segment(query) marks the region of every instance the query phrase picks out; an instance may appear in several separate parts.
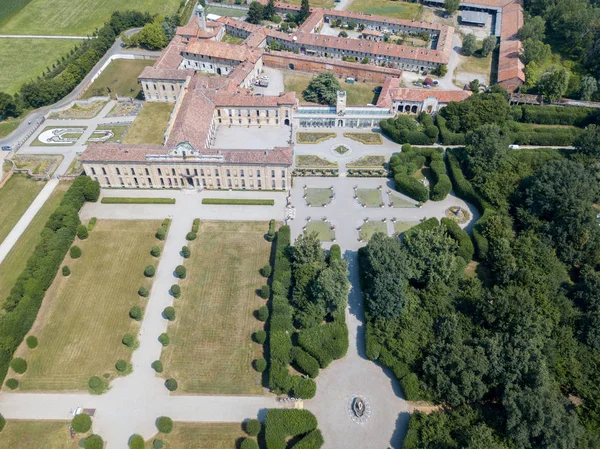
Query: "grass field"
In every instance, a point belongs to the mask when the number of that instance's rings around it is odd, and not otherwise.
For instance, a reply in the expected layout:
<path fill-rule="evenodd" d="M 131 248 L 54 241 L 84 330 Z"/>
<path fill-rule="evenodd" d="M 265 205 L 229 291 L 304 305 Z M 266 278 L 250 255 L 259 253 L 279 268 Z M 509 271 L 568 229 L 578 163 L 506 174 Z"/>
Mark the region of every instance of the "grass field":
<path fill-rule="evenodd" d="M 143 107 L 140 113 L 136 118 L 122 142 L 129 144 L 162 144 L 164 139 L 164 134 L 166 130 L 171 112 L 174 106 L 174 103 L 150 102 L 146 102 Z"/>
<path fill-rule="evenodd" d="M 0 220 L 0 243 L 3 241 L 33 201 L 45 184 L 43 181 L 35 181 L 23 175 L 13 175 L 0 190 L 0 211 L 2 211 L 2 217 Z"/>
<path fill-rule="evenodd" d="M 7 119 L 7 120 L 0 122 L 0 138 L 4 137 L 8 135 L 18 127 L 21 121 L 22 120 L 16 119 Z"/>
<path fill-rule="evenodd" d="M 367 207 L 380 207 L 382 200 L 382 195 L 380 190 L 376 189 L 357 189 L 356 192 L 359 202 Z"/>
<path fill-rule="evenodd" d="M 143 276 L 144 267 L 151 263 L 156 265 L 158 260 L 150 255 L 151 246 L 161 244 L 154 235 L 161 222 L 153 221 L 108 221 L 99 220 L 87 240 L 75 242 L 81 247 L 83 254 L 79 259 L 73 260 L 67 255 L 64 262 L 71 270 L 70 276 L 65 277 L 59 272 L 53 284 L 47 292 L 39 314 L 31 332 L 39 338 L 39 346 L 32 352 L 23 344 L 17 353 L 28 361 L 29 368 L 21 378 L 20 390 L 87 390 L 87 381 L 92 375 L 115 374 L 114 364 L 118 359 L 130 360 L 131 352 L 120 342 L 125 333 L 137 334 L 139 325 L 127 315 L 133 305 L 143 306 L 145 301 L 136 293 L 140 286 L 151 287 L 151 280 Z"/>
<path fill-rule="evenodd" d="M 244 39 L 234 36 L 230 34 L 225 34 L 222 39 L 221 41 L 226 43 L 237 44 L 235 45 L 240 44 L 242 43 Z"/>
<path fill-rule="evenodd" d="M 423 6 L 419 4 L 394 0 L 354 0 L 347 9 L 348 11 L 361 12 L 367 14 L 371 14 L 394 18 L 414 20 L 419 20 L 423 11 Z"/>
<path fill-rule="evenodd" d="M 364 106 L 368 104 L 375 104 L 379 95 L 374 93 L 374 88 L 381 86 L 376 83 L 363 82 L 358 82 L 354 84 L 350 84 L 340 81 L 341 88 L 347 92 L 347 105 L 352 106 Z M 284 86 L 286 92 L 295 91 L 301 104 L 314 104 L 305 101 L 302 96 L 302 92 L 306 89 L 310 81 L 315 74 L 298 72 L 284 71 Z"/>
<path fill-rule="evenodd" d="M 13 449 L 17 448 L 22 449 L 75 449 L 79 447 L 77 439 L 73 440 L 70 437 L 67 421 L 14 421 L 8 420 L 0 438 L 0 449 Z"/>
<path fill-rule="evenodd" d="M 417 221 L 397 221 L 394 223 L 394 227 L 395 233 L 399 235 L 413 227 L 419 224 L 419 222 Z"/>
<path fill-rule="evenodd" d="M 173 426 L 173 431 L 169 434 L 161 434 L 160 437 L 164 443 L 164 449 L 234 449 L 238 447 L 237 441 L 247 436 L 243 431 L 240 423 L 187 423 L 175 422 Z M 152 444 L 153 438 L 146 443 L 146 449 L 152 449 Z"/>
<path fill-rule="evenodd" d="M 58 59 L 66 54 L 80 42 L 72 39 L 34 39 L 24 38 L 22 39 L 0 39 L 0 73 L 0 91 L 12 94 L 18 91 L 23 83 L 34 80 Z M 44 23 L 40 19 L 37 23 Z"/>
<path fill-rule="evenodd" d="M 161 358 L 164 365 L 164 377 L 177 379 L 180 393 L 249 394 L 262 394 L 261 375 L 253 370 L 250 362 L 261 355 L 262 347 L 251 340 L 251 334 L 263 326 L 252 313 L 265 303 L 255 292 L 266 281 L 258 272 L 259 268 L 268 263 L 271 246 L 263 237 L 269 226 L 265 223 L 201 222 L 197 240 L 190 242 L 191 258 L 186 261 L 187 277 L 181 282 L 181 298 L 175 300 L 177 319 L 167 329 L 172 343 L 164 348 Z"/>
<path fill-rule="evenodd" d="M 81 0 L 77 1 L 69 0 L 33 0 L 22 10 L 0 27 L 0 34 L 66 35 L 85 36 L 99 28 L 109 19 L 113 11 L 128 9 L 164 14 L 171 14 L 177 11 L 179 4 L 179 0 L 141 0 L 137 2 L 124 2 L 120 0 Z"/>
<path fill-rule="evenodd" d="M 101 134 L 94 134 L 98 132 L 109 131 L 113 131 L 113 136 L 103 142 L 120 142 L 127 131 L 129 127 L 127 126 L 123 126 L 99 125 L 94 132 L 90 138 L 101 137 Z M 86 143 L 92 143 L 89 139 Z"/>
<path fill-rule="evenodd" d="M 211 5 L 206 7 L 206 14 L 214 14 L 218 15 L 223 16 L 238 18 L 245 16 L 248 12 L 245 10 L 235 9 L 220 7 Z"/>
<path fill-rule="evenodd" d="M 387 235 L 387 223 L 380 221 L 370 221 L 363 224 L 359 233 L 359 238 L 363 241 L 369 242 L 374 233 L 379 232 L 383 233 Z"/>
<path fill-rule="evenodd" d="M 109 87 L 111 95 L 114 99 L 116 95 L 136 98 L 140 95 L 141 89 L 138 83 L 138 77 L 145 67 L 153 65 L 155 60 L 134 60 L 118 59 L 111 62 L 109 65 L 86 91 L 83 96 L 83 99 L 95 96 L 104 96 L 108 94 Z"/>
<path fill-rule="evenodd" d="M 306 188 L 305 191 L 306 198 L 305 199 L 306 203 L 316 207 L 321 207 L 328 204 L 332 201 L 331 197 L 333 194 L 333 189 L 329 188 Z"/>
<path fill-rule="evenodd" d="M 333 241 L 335 238 L 335 231 L 331 229 L 331 225 L 327 222 L 320 220 L 315 221 L 310 221 L 306 226 L 306 232 L 309 234 L 313 232 L 317 233 L 319 240 L 326 242 Z"/>
<path fill-rule="evenodd" d="M 20 274 L 26 266 L 26 262 L 33 252 L 39 240 L 39 236 L 43 228 L 49 217 L 54 211 L 70 185 L 70 182 L 61 182 L 54 190 L 39 212 L 37 213 L 32 221 L 0 265 L 0 305 L 8 296 L 12 287 Z"/>

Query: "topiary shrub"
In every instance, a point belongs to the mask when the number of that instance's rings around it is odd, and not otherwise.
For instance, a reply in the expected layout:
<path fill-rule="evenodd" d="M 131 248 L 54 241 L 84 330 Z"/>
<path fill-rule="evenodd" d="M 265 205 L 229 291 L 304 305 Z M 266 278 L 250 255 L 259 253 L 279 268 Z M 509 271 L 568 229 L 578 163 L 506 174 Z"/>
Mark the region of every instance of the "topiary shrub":
<path fill-rule="evenodd" d="M 175 310 L 173 307 L 169 306 L 163 310 L 163 317 L 170 321 L 174 321 L 175 319 Z"/>
<path fill-rule="evenodd" d="M 264 299 L 268 299 L 270 295 L 270 288 L 268 285 L 264 284 L 265 285 L 262 285 L 259 292 L 259 296 Z"/>
<path fill-rule="evenodd" d="M 70 249 L 70 256 L 72 259 L 76 259 L 82 256 L 82 250 L 77 246 L 72 246 Z"/>
<path fill-rule="evenodd" d="M 38 341 L 37 337 L 33 336 L 28 336 L 26 340 L 26 345 L 27 343 L 28 348 L 33 349 L 37 347 L 38 345 Z"/>
<path fill-rule="evenodd" d="M 130 348 L 134 346 L 135 344 L 135 338 L 133 335 L 129 334 L 125 334 L 122 339 L 122 343 L 126 346 Z"/>
<path fill-rule="evenodd" d="M 311 379 L 307 379 L 300 377 L 295 377 L 295 384 L 293 390 L 294 397 L 304 399 L 311 399 L 315 396 L 316 392 L 316 382 Z"/>
<path fill-rule="evenodd" d="M 170 290 L 174 298 L 179 298 L 181 295 L 181 289 L 179 285 L 175 284 L 173 284 Z"/>
<path fill-rule="evenodd" d="M 71 272 L 68 266 L 67 267 L 66 265 L 62 267 L 62 272 L 63 276 L 67 277 L 68 276 L 72 273 Z"/>
<path fill-rule="evenodd" d="M 269 316 L 269 311 L 267 307 L 266 306 L 262 306 L 258 309 L 257 313 L 257 317 L 260 321 L 265 322 L 266 322 Z"/>
<path fill-rule="evenodd" d="M 192 232 L 197 233 L 199 229 L 200 223 L 200 219 L 197 218 L 193 220 Z"/>
<path fill-rule="evenodd" d="M 138 295 L 139 295 L 143 297 L 148 297 L 149 295 L 149 290 L 143 286 L 138 289 Z"/>
<path fill-rule="evenodd" d="M 267 265 L 264 266 L 259 270 L 261 275 L 266 278 L 268 278 L 271 274 L 271 270 L 272 272 L 271 266 L 267 264 Z"/>
<path fill-rule="evenodd" d="M 175 270 L 175 273 L 177 277 L 181 279 L 185 279 L 186 277 L 187 270 L 186 269 L 183 265 L 178 265 Z"/>
<path fill-rule="evenodd" d="M 339 245 L 335 244 L 331 246 L 329 254 L 329 261 L 332 262 L 330 261 L 342 260 L 341 249 Z"/>
<path fill-rule="evenodd" d="M 269 227 L 268 232 L 265 236 L 265 239 L 270 242 L 274 240 L 275 235 L 275 231 L 276 223 L 274 219 L 271 219 L 269 223 Z"/>
<path fill-rule="evenodd" d="M 145 447 L 145 442 L 143 437 L 137 434 L 134 434 L 129 440 L 128 447 L 131 449 L 144 449 Z"/>
<path fill-rule="evenodd" d="M 167 333 L 162 333 L 159 337 L 159 342 L 164 346 L 168 346 L 170 342 L 170 339 Z"/>
<path fill-rule="evenodd" d="M 92 376 L 88 381 L 88 386 L 89 388 L 93 394 L 101 394 L 106 390 L 107 386 L 103 380 L 100 377 L 96 376 Z"/>
<path fill-rule="evenodd" d="M 256 331 L 253 335 L 253 339 L 256 343 L 263 344 L 266 340 L 267 335 L 265 331 L 263 330 L 258 330 L 260 331 Z"/>
<path fill-rule="evenodd" d="M 130 310 L 129 312 L 129 316 L 133 319 L 137 321 L 140 321 L 142 318 L 142 312 L 141 308 L 137 306 L 133 306 Z"/>
<path fill-rule="evenodd" d="M 155 237 L 159 240 L 164 241 L 166 237 L 167 230 L 166 227 L 162 226 L 160 226 L 157 231 Z"/>
<path fill-rule="evenodd" d="M 97 218 L 96 217 L 92 217 L 89 221 L 88 226 L 88 231 L 92 231 L 96 224 L 97 220 Z"/>
<path fill-rule="evenodd" d="M 13 378 L 11 378 L 7 380 L 5 384 L 10 390 L 15 390 L 17 387 L 18 389 L 19 384 L 18 380 Z"/>
<path fill-rule="evenodd" d="M 85 439 L 84 449 L 103 449 L 104 447 L 104 442 L 102 438 L 98 435 L 91 435 Z"/>
<path fill-rule="evenodd" d="M 181 252 L 181 253 L 184 258 L 188 258 L 191 256 L 191 252 L 188 246 L 183 246 Z"/>
<path fill-rule="evenodd" d="M 160 247 L 156 245 L 154 245 L 151 250 L 151 252 L 150 252 L 153 257 L 159 257 L 161 253 Z"/>
<path fill-rule="evenodd" d="M 127 362 L 124 360 L 118 360 L 115 365 L 116 370 L 122 373 L 126 371 L 127 369 Z"/>
<path fill-rule="evenodd" d="M 91 429 L 92 425 L 92 421 L 90 416 L 86 414 L 82 413 L 75 416 L 72 420 L 71 425 L 73 429 L 76 433 L 87 433 Z"/>
<path fill-rule="evenodd" d="M 162 373 L 163 371 L 163 365 L 161 361 L 159 360 L 157 360 L 153 362 L 151 366 L 157 373 Z"/>
<path fill-rule="evenodd" d="M 263 358 L 259 358 L 261 359 L 255 359 L 253 362 L 253 366 L 256 371 L 261 373 L 264 372 L 267 366 L 267 363 L 265 359 Z"/>
<path fill-rule="evenodd" d="M 253 436 L 257 436 L 260 432 L 262 427 L 260 421 L 257 419 L 252 419 L 244 423 L 244 429 L 248 435 Z"/>
<path fill-rule="evenodd" d="M 150 278 L 154 276 L 155 274 L 155 267 L 152 265 L 147 265 L 144 270 L 144 274 L 145 276 Z"/>
<path fill-rule="evenodd" d="M 194 232 L 188 232 L 186 236 L 186 240 L 191 241 L 195 240 L 197 238 L 197 234 Z"/>
<path fill-rule="evenodd" d="M 21 374 L 25 373 L 27 369 L 27 362 L 22 358 L 15 358 L 10 362 L 10 366 L 16 373 Z"/>
<path fill-rule="evenodd" d="M 88 230 L 86 226 L 82 224 L 81 224 L 77 226 L 76 231 L 77 236 L 80 240 L 84 240 L 88 238 Z"/>
<path fill-rule="evenodd" d="M 178 387 L 178 384 L 176 380 L 171 378 L 165 381 L 165 387 L 170 391 L 176 391 Z"/>
<path fill-rule="evenodd" d="M 256 440 L 250 438 L 247 438 L 243 439 L 240 445 L 240 449 L 259 449 L 259 446 Z"/>
<path fill-rule="evenodd" d="M 169 433 L 172 431 L 173 425 L 173 421 L 168 417 L 162 416 L 157 419 L 156 424 L 157 429 L 162 433 Z"/>
<path fill-rule="evenodd" d="M 154 439 L 152 445 L 153 449 L 161 449 L 165 446 L 164 445 L 163 441 L 159 439 Z"/>

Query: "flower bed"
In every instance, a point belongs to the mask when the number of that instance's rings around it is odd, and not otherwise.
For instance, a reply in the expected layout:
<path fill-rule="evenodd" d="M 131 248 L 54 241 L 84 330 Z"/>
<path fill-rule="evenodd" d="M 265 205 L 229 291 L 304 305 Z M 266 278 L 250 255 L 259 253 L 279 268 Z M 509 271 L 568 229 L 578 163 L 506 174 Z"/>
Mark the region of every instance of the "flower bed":
<path fill-rule="evenodd" d="M 344 137 L 360 142 L 366 145 L 379 145 L 383 143 L 383 140 L 381 135 L 377 133 L 343 133 Z"/>
<path fill-rule="evenodd" d="M 298 132 L 296 135 L 296 139 L 298 144 L 316 144 L 327 140 L 336 137 L 337 135 L 336 133 L 314 132 L 315 133 L 305 132 Z"/>

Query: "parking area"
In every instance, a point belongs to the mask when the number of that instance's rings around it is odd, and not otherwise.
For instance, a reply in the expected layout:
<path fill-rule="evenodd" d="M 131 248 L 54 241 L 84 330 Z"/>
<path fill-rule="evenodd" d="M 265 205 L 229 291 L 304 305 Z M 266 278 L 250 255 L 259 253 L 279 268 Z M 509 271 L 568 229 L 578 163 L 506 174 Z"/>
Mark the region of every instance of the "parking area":
<path fill-rule="evenodd" d="M 278 95 L 284 91 L 284 77 L 283 72 L 277 69 L 272 68 L 268 67 L 263 67 L 263 71 L 261 76 L 265 76 L 268 77 L 268 87 L 254 86 L 254 92 L 257 94 L 262 94 L 266 96 Z"/>

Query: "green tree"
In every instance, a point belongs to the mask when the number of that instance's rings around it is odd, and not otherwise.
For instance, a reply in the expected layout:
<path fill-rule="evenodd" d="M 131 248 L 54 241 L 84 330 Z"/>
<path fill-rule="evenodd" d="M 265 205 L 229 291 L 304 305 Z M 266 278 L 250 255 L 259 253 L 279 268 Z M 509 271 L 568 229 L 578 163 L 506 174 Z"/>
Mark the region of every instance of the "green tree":
<path fill-rule="evenodd" d="M 577 139 L 574 143 L 576 150 L 585 155 L 591 157 L 598 159 L 600 158 L 600 126 L 592 124 L 587 127 Z"/>
<path fill-rule="evenodd" d="M 345 31 L 343 30 L 338 33 L 338 37 L 346 38 L 348 37 L 348 33 Z"/>
<path fill-rule="evenodd" d="M 462 51 L 463 55 L 468 56 L 470 56 L 474 54 L 477 49 L 477 42 L 476 37 L 472 34 L 468 34 L 463 40 L 462 47 Z"/>
<path fill-rule="evenodd" d="M 246 20 L 250 23 L 255 24 L 260 24 L 260 23 L 264 16 L 263 5 L 257 1 L 252 1 L 249 6 L 247 18 Z"/>
<path fill-rule="evenodd" d="M 92 425 L 92 421 L 90 416 L 84 413 L 80 413 L 73 418 L 71 424 L 74 431 L 78 433 L 86 433 L 90 430 Z"/>
<path fill-rule="evenodd" d="M 273 16 L 275 16 L 276 12 L 275 11 L 275 4 L 274 0 L 269 0 L 267 4 L 267 5 L 264 6 L 263 13 L 263 18 L 266 20 L 271 20 Z"/>
<path fill-rule="evenodd" d="M 302 23 L 309 17 L 310 13 L 310 9 L 309 0 L 302 0 L 301 4 L 301 8 L 296 20 L 298 24 Z"/>
<path fill-rule="evenodd" d="M 475 181 L 480 183 L 490 175 L 502 170 L 508 161 L 509 143 L 509 139 L 499 126 L 492 124 L 485 125 L 466 135 L 466 144 L 465 151 L 467 159 L 466 162 L 468 168 L 468 172 Z"/>
<path fill-rule="evenodd" d="M 480 81 L 476 78 L 469 83 L 469 90 L 470 90 L 474 93 L 479 93 L 480 83 Z"/>
<path fill-rule="evenodd" d="M 85 449 L 103 449 L 104 447 L 104 442 L 102 438 L 98 435 L 91 435 L 85 439 L 84 448 Z"/>
<path fill-rule="evenodd" d="M 312 295 L 323 310 L 334 315 L 339 314 L 343 314 L 346 308 L 349 289 L 350 285 L 348 279 L 348 265 L 346 261 L 340 260 L 333 260 L 328 267 L 322 270 L 311 288 L 313 289 Z"/>
<path fill-rule="evenodd" d="M 591 100 L 592 96 L 597 92 L 598 88 L 598 83 L 594 77 L 588 76 L 584 76 L 581 81 L 579 95 L 581 100 L 587 101 Z"/>
<path fill-rule="evenodd" d="M 16 117 L 18 114 L 18 110 L 17 105 L 12 96 L 4 92 L 0 92 L 0 120 L 9 117 Z"/>
<path fill-rule="evenodd" d="M 497 40 L 495 36 L 487 36 L 483 41 L 481 51 L 482 56 L 486 57 L 495 49 L 497 44 Z"/>
<path fill-rule="evenodd" d="M 332 72 L 321 72 L 311 80 L 307 88 L 303 92 L 303 98 L 307 101 L 321 104 L 334 105 L 337 101 L 337 91 L 342 90 L 338 80 Z"/>
<path fill-rule="evenodd" d="M 451 237 L 447 235 L 442 226 L 437 226 L 436 228 L 419 230 L 415 232 L 405 234 L 404 241 L 407 256 L 406 259 L 410 277 L 420 283 L 429 285 L 448 282 L 456 273 L 458 267 L 456 258 L 457 244 Z"/>
<path fill-rule="evenodd" d="M 546 100 L 555 101 L 561 98 L 566 93 L 568 88 L 570 75 L 566 68 L 562 67 L 554 67 L 544 74 L 543 74 L 538 84 L 539 90 L 544 96 Z"/>
<path fill-rule="evenodd" d="M 156 22 L 146 24 L 138 34 L 138 44 L 150 50 L 159 50 L 167 46 L 168 42 L 168 38 L 164 29 L 161 24 Z"/>
<path fill-rule="evenodd" d="M 521 41 L 524 41 L 530 39 L 541 41 L 545 40 L 545 35 L 546 21 L 540 16 L 535 16 L 531 17 L 528 17 L 518 33 L 518 36 Z"/>
<path fill-rule="evenodd" d="M 551 52 L 551 47 L 547 44 L 545 44 L 541 41 L 532 39 L 528 39 L 523 41 L 523 50 L 522 59 L 525 64 L 536 63 L 540 63 L 546 60 L 550 56 Z"/>
<path fill-rule="evenodd" d="M 293 262 L 298 265 L 305 264 L 313 264 L 318 267 L 324 265 L 326 255 L 324 250 L 323 250 L 317 232 L 305 233 L 299 235 L 291 251 Z"/>
<path fill-rule="evenodd" d="M 135 434 L 129 440 L 129 444 L 128 442 L 129 449 L 144 449 L 145 447 L 145 443 L 144 439 L 141 435 Z"/>
<path fill-rule="evenodd" d="M 454 13 L 458 11 L 460 4 L 460 0 L 445 0 L 444 3 L 444 7 L 449 15 L 453 15 Z"/>

